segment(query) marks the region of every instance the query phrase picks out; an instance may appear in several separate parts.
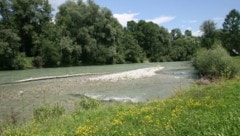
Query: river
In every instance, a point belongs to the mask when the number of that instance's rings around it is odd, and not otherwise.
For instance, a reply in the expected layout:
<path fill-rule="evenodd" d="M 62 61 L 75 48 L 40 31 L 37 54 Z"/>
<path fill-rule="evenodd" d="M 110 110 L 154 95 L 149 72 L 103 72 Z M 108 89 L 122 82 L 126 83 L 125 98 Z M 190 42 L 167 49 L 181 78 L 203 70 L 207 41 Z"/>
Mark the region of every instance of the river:
<path fill-rule="evenodd" d="M 40 69 L 21 71 L 9 71 L 1 72 L 0 75 L 5 75 L 6 79 L 1 78 L 2 85 L 0 85 L 0 124 L 9 120 L 13 114 L 20 120 L 24 120 L 32 117 L 32 110 L 42 105 L 58 103 L 64 106 L 69 111 L 73 110 L 75 104 L 79 101 L 80 96 L 84 95 L 96 99 L 107 101 L 134 102 L 143 102 L 154 99 L 164 99 L 172 96 L 181 89 L 190 87 L 197 77 L 195 71 L 192 66 L 191 62 L 166 62 L 164 63 L 154 63 L 132 64 L 98 66 L 88 66 L 64 68 L 46 69 Z M 65 75 L 84 74 L 79 76 L 68 77 L 44 80 L 31 81 L 19 83 L 11 83 L 16 81 L 40 77 Z"/>

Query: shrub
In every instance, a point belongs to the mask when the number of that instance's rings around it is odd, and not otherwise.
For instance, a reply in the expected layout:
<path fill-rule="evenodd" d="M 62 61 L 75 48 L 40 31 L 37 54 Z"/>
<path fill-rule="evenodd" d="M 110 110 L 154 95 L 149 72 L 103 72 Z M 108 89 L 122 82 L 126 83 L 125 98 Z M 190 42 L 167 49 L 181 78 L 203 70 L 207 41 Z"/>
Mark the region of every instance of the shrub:
<path fill-rule="evenodd" d="M 238 73 L 238 70 L 232 59 L 224 48 L 220 46 L 216 46 L 215 48 L 207 50 L 208 49 L 203 49 L 198 52 L 194 60 L 194 65 L 195 67 L 199 72 L 202 76 L 206 76 L 211 78 L 215 77 L 219 77 L 232 78 Z"/>
<path fill-rule="evenodd" d="M 26 69 L 26 65 L 27 65 L 26 63 L 25 54 L 19 53 L 17 53 L 14 55 L 11 54 L 11 55 L 7 53 L 3 53 L 2 55 L 0 52 L 0 69 L 3 70 L 19 70 Z"/>
<path fill-rule="evenodd" d="M 34 67 L 39 68 L 41 68 L 43 65 L 43 60 L 41 56 L 36 56 L 33 60 L 32 62 Z"/>
<path fill-rule="evenodd" d="M 43 106 L 34 110 L 33 115 L 35 120 L 39 122 L 42 122 L 50 118 L 53 118 L 61 116 L 65 111 L 65 109 L 61 106 L 58 104 L 55 105 L 51 107 L 52 106 Z"/>
<path fill-rule="evenodd" d="M 25 54 L 23 54 L 19 53 L 21 54 L 16 55 L 14 59 L 13 58 L 12 68 L 16 70 L 21 70 L 26 69 L 26 64 L 27 66 L 26 62 L 27 63 L 25 58 Z"/>
<path fill-rule="evenodd" d="M 77 108 L 77 110 L 81 109 L 88 110 L 93 109 L 97 109 L 99 107 L 100 103 L 99 101 L 94 99 L 88 98 L 84 98 L 78 103 Z"/>

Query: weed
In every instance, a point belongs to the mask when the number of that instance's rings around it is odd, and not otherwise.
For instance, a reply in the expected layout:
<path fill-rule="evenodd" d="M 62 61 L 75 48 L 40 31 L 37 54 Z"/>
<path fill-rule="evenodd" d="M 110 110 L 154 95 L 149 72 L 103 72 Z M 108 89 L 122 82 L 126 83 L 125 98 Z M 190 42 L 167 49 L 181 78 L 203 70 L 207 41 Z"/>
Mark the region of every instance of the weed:
<path fill-rule="evenodd" d="M 77 105 L 76 110 L 81 110 L 81 109 L 85 110 L 96 109 L 99 107 L 100 103 L 99 101 L 94 99 L 88 98 L 83 98 Z"/>
<path fill-rule="evenodd" d="M 34 119 L 35 120 L 39 122 L 42 122 L 50 118 L 55 118 L 61 116 L 65 111 L 65 109 L 61 106 L 58 104 L 57 104 L 53 106 L 43 106 L 39 108 L 35 109 L 33 113 Z"/>

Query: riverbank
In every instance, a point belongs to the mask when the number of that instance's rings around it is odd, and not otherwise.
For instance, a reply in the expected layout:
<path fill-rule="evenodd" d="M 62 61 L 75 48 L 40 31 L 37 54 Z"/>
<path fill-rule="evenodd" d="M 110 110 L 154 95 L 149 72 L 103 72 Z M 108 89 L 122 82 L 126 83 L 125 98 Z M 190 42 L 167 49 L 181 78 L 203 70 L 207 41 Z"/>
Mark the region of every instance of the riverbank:
<path fill-rule="evenodd" d="M 21 123 L 33 118 L 33 110 L 40 107 L 43 105 L 53 105 L 57 103 L 61 104 L 67 112 L 72 112 L 75 108 L 75 104 L 81 100 L 80 96 L 85 96 L 97 99 L 101 101 L 106 101 L 131 102 L 135 103 L 140 102 L 145 102 L 151 99 L 165 99 L 170 97 L 175 94 L 175 91 L 181 88 L 189 88 L 194 81 L 195 72 L 190 62 L 170 62 L 166 63 L 153 63 L 131 64 L 115 65 L 97 66 L 75 67 L 60 68 L 42 69 L 38 69 L 19 71 L 0 72 L 1 77 L 0 82 L 3 83 L 18 81 L 22 83 L 5 84 L 0 85 L 0 125 L 15 122 Z"/>
<path fill-rule="evenodd" d="M 89 100 L 91 101 L 80 102 L 91 107 L 90 109 L 85 109 L 82 107 L 76 107 L 75 112 L 68 114 L 60 114 L 50 118 L 46 118 L 41 121 L 34 120 L 27 123 L 22 126 L 12 126 L 2 129 L 3 135 L 65 135 L 63 134 L 72 135 L 149 135 L 217 135 L 239 135 L 240 129 L 239 125 L 240 123 L 239 116 L 240 94 L 240 78 L 228 81 L 221 81 L 205 86 L 193 86 L 191 89 L 180 92 L 174 97 L 164 100 L 157 100 L 146 103 L 130 104 L 115 104 L 108 106 L 100 104 L 100 107 L 95 101 Z M 48 107 L 48 109 L 53 109 L 53 107 Z"/>

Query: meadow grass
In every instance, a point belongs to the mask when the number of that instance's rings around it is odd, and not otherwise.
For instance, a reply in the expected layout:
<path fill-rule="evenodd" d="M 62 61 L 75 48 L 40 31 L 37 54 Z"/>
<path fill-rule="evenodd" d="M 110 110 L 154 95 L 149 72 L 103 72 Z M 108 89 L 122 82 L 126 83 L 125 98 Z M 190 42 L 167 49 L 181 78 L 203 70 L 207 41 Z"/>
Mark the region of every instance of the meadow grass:
<path fill-rule="evenodd" d="M 134 104 L 126 103 L 97 104 L 96 100 L 92 100 L 81 102 L 76 107 L 74 112 L 69 114 L 60 112 L 60 115 L 53 116 L 52 111 L 55 113 L 56 107 L 47 107 L 51 110 L 45 110 L 52 117 L 39 121 L 35 119 L 23 125 L 14 125 L 5 127 L 2 131 L 3 135 L 15 135 L 19 136 L 30 135 L 38 135 L 43 136 L 48 135 L 52 135 L 56 136 L 61 135 L 90 136 L 100 135 L 105 136 L 119 135 L 124 136 L 136 136 L 147 135 L 151 136 L 158 135 L 169 135 L 173 136 L 186 135 L 204 135 L 229 136 L 240 135 L 240 107 L 239 109 L 240 101 L 240 78 L 227 81 L 219 81 L 210 85 L 202 86 L 194 85 L 191 89 L 178 92 L 174 97 L 164 100 L 156 100 L 145 103 L 138 103 Z M 60 109 L 59 104 L 57 109 Z"/>
<path fill-rule="evenodd" d="M 237 57 L 233 57 L 235 63 L 239 68 L 240 70 L 240 56 L 235 56 Z"/>

